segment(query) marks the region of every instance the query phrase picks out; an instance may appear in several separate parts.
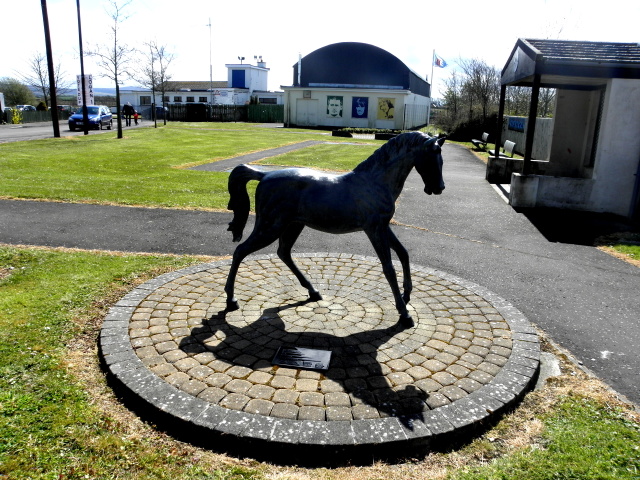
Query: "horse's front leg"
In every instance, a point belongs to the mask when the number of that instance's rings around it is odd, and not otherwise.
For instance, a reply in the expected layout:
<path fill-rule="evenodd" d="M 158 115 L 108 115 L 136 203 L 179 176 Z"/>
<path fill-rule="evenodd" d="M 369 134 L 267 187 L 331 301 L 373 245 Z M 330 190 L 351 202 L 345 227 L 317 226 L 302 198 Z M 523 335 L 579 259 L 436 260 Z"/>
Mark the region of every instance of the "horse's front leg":
<path fill-rule="evenodd" d="M 366 229 L 365 232 L 369 238 L 381 262 L 382 266 L 383 272 L 391 288 L 395 300 L 396 308 L 400 316 L 399 320 L 404 326 L 409 327 L 414 325 L 413 319 L 409 314 L 404 300 L 401 294 L 397 280 L 396 273 L 392 263 L 390 247 L 390 239 L 388 233 L 388 225 L 380 224 L 371 229 Z"/>
<path fill-rule="evenodd" d="M 412 290 L 412 283 L 410 269 L 409 256 L 407 251 L 394 234 L 390 227 L 387 227 L 390 246 L 396 253 L 401 263 L 403 270 L 403 299 L 406 305 L 409 303 Z"/>

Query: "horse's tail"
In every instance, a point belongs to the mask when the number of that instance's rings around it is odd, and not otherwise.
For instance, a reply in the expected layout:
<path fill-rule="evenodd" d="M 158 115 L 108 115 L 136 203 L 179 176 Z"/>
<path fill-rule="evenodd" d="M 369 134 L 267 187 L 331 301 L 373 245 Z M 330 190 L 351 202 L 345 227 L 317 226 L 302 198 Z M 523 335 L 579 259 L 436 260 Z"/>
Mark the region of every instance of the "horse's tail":
<path fill-rule="evenodd" d="M 250 180 L 261 180 L 265 174 L 246 165 L 242 164 L 235 167 L 230 174 L 228 182 L 228 190 L 230 195 L 230 199 L 227 208 L 235 213 L 233 219 L 229 224 L 228 231 L 232 232 L 234 242 L 240 241 L 245 226 L 248 218 L 250 207 L 250 201 L 246 186 Z"/>

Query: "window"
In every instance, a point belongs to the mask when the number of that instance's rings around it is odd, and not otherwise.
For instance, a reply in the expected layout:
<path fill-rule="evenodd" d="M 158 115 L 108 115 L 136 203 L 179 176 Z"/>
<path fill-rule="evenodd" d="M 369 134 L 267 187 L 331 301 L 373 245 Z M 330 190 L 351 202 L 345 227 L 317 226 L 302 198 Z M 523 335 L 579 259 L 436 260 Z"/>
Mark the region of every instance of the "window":
<path fill-rule="evenodd" d="M 164 96 L 163 99 L 164 102 L 166 103 L 170 102 L 170 97 L 168 96 Z"/>
<path fill-rule="evenodd" d="M 202 97 L 199 97 L 199 102 L 204 103 L 205 103 L 209 100 L 208 99 L 207 97 L 200 96 Z"/>
<path fill-rule="evenodd" d="M 182 102 L 182 96 L 174 96 L 173 99 L 174 102 Z"/>
<path fill-rule="evenodd" d="M 188 102 L 189 104 L 189 102 L 193 103 L 195 101 L 194 98 L 196 97 L 191 96 L 187 96 L 186 98 L 186 102 Z"/>
<path fill-rule="evenodd" d="M 262 104 L 277 104 L 277 99 L 275 98 L 259 98 L 259 103 Z"/>
<path fill-rule="evenodd" d="M 151 105 L 151 96 L 140 96 L 140 105 Z"/>

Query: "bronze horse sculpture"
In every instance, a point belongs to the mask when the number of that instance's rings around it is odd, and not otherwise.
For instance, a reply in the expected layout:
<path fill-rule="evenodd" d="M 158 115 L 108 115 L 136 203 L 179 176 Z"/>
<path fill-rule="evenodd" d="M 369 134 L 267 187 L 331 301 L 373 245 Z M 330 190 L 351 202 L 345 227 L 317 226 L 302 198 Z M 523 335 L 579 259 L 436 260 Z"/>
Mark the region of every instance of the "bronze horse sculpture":
<path fill-rule="evenodd" d="M 294 274 L 302 286 L 308 290 L 311 302 L 321 300 L 321 295 L 294 263 L 291 254 L 292 247 L 305 226 L 324 232 L 338 234 L 363 230 L 370 240 L 381 262 L 383 271 L 393 293 L 401 324 L 412 327 L 413 321 L 407 310 L 412 288 L 408 253 L 388 225 L 395 212 L 395 203 L 401 192 L 407 177 L 414 166 L 425 183 L 424 193 L 439 195 L 445 188 L 442 176 L 443 161 L 441 151 L 445 137 L 431 137 L 419 132 L 410 132 L 395 136 L 349 173 L 336 175 L 304 168 L 290 168 L 268 172 L 259 171 L 246 165 L 235 166 L 230 175 L 228 185 L 230 196 L 228 208 L 234 212 L 234 217 L 228 228 L 233 234 L 233 241 L 240 241 L 249 214 L 250 202 L 246 187 L 249 180 L 259 180 L 255 197 L 256 221 L 251 235 L 236 248 L 226 283 L 227 310 L 231 311 L 239 308 L 233 292 L 239 265 L 246 256 L 269 245 L 279 238 L 278 256 Z M 403 294 L 401 294 L 392 261 L 390 249 L 395 250 L 403 269 Z"/>

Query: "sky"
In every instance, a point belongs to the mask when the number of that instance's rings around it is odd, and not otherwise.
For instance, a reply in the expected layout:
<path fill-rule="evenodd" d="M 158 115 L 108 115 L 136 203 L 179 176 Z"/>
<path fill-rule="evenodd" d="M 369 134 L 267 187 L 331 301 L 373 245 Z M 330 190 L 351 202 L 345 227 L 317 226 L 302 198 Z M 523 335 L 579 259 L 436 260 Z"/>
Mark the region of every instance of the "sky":
<path fill-rule="evenodd" d="M 122 11 L 128 18 L 120 23 L 121 44 L 142 49 L 147 42 L 155 41 L 175 56 L 168 72 L 174 81 L 209 80 L 210 64 L 214 80 L 227 81 L 227 64 L 239 64 L 238 57 L 245 57 L 244 63 L 256 64 L 254 57 L 262 57 L 269 69 L 268 90 L 278 90 L 293 83 L 293 65 L 303 57 L 324 46 L 341 42 L 362 42 L 377 46 L 396 56 L 420 77 L 429 79 L 433 86 L 433 98 L 441 98 L 445 90 L 444 82 L 458 66 L 459 59 L 479 59 L 499 69 L 503 68 L 518 38 L 532 38 L 640 43 L 640 2 L 636 0 L 487 0 L 480 2 L 471 0 L 378 2 L 324 0 L 320 2 L 297 0 L 222 2 L 207 0 L 132 0 Z M 0 45 L 0 77 L 19 78 L 21 73 L 29 73 L 29 58 L 46 52 L 41 2 L 34 0 L 12 1 L 4 0 L 3 7 L 2 41 Z M 68 82 L 74 82 L 80 71 L 78 26 L 76 0 L 46 0 L 55 65 L 60 64 Z M 97 44 L 109 45 L 111 19 L 107 12 L 110 0 L 79 0 L 85 51 Z M 90 57 L 85 57 L 85 74 L 93 74 L 94 87 L 114 88 L 113 82 L 105 77 Z M 431 69 L 433 51 L 447 62 L 447 67 Z M 126 86 L 139 85 L 134 79 L 125 78 L 119 83 Z"/>

